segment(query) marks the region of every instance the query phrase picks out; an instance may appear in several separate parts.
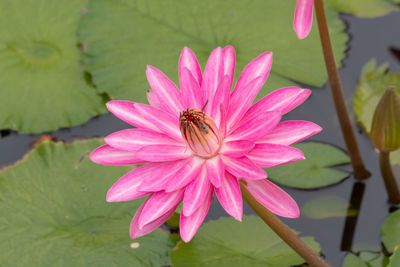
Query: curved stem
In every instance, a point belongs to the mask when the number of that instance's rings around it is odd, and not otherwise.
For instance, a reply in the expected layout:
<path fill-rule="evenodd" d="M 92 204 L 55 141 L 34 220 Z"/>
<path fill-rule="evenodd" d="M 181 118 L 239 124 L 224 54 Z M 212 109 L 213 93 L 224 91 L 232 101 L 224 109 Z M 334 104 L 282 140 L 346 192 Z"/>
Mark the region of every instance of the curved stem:
<path fill-rule="evenodd" d="M 346 146 L 349 154 L 354 172 L 354 176 L 358 179 L 363 179 L 368 178 L 370 174 L 366 169 L 363 162 L 348 113 L 343 93 L 340 77 L 336 66 L 328 28 L 324 8 L 323 0 L 315 0 L 315 8 L 321 42 L 331 90 L 337 114 Z"/>
<path fill-rule="evenodd" d="M 240 180 L 240 184 L 242 195 L 245 200 L 248 204 L 261 218 L 273 231 L 305 260 L 310 266 L 319 267 L 331 267 L 328 263 L 315 252 L 302 240 L 291 230 L 272 213 L 258 202 L 256 200 L 246 188 L 242 183 L 245 183 L 245 181 Z"/>
<path fill-rule="evenodd" d="M 389 152 L 385 152 L 381 151 L 379 155 L 379 159 L 381 172 L 388 195 L 389 199 L 389 202 L 393 204 L 399 204 L 400 202 L 400 195 L 398 187 L 394 176 L 391 169 L 389 156 Z"/>

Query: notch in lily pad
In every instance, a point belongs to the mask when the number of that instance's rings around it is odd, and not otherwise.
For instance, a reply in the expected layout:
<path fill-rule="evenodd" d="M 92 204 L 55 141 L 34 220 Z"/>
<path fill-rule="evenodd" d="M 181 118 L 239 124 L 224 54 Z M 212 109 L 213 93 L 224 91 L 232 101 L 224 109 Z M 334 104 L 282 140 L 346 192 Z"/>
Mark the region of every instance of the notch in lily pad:
<path fill-rule="evenodd" d="M 273 181 L 286 186 L 302 189 L 313 189 L 332 185 L 340 182 L 350 176 L 349 172 L 332 167 L 350 163 L 350 160 L 347 154 L 342 150 L 329 144 L 314 142 L 305 142 L 293 146 L 299 149 L 304 153 L 306 159 L 305 160 L 293 163 L 283 166 L 279 166 L 266 169 L 270 179 Z"/>

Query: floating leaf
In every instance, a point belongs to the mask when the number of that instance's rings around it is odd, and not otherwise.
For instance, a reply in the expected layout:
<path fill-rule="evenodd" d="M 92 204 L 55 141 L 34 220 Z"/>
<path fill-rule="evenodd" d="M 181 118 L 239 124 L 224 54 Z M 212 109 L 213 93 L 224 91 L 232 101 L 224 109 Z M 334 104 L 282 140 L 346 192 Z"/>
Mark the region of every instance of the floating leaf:
<path fill-rule="evenodd" d="M 278 167 L 268 168 L 267 171 L 270 179 L 280 184 L 295 188 L 308 189 L 323 187 L 337 183 L 349 176 L 349 173 L 345 171 L 331 168 L 329 167 L 349 163 L 349 158 L 345 152 L 331 145 L 327 144 L 312 142 L 307 142 L 293 146 L 303 151 L 306 158 L 305 160 Z"/>
<path fill-rule="evenodd" d="M 107 190 L 115 181 L 132 167 L 114 167 L 97 165 L 89 160 L 88 153 L 103 142 L 96 140 L 84 142 L 80 141 L 69 145 L 45 142 L 28 154 L 21 162 L 0 172 L 0 250 L 0 261 L 3 266 L 15 266 L 16 262 L 20 266 L 160 266 L 169 264 L 168 254 L 175 244 L 171 236 L 158 230 L 150 234 L 132 241 L 129 236 L 129 227 L 133 214 L 140 204 L 140 200 L 118 203 L 106 203 L 105 198 Z"/>
<path fill-rule="evenodd" d="M 395 248 L 393 255 L 390 257 L 390 261 L 388 267 L 396 267 L 400 266 L 400 253 L 399 246 L 398 244 Z"/>
<path fill-rule="evenodd" d="M 395 246 L 399 244 L 400 244 L 400 210 L 397 210 L 397 211 L 390 214 L 383 224 L 381 230 L 381 235 L 382 241 L 386 248 L 389 252 L 393 252 Z"/>
<path fill-rule="evenodd" d="M 359 17 L 376 17 L 383 16 L 391 12 L 399 10 L 398 8 L 394 3 L 398 2 L 399 4 L 400 0 L 391 0 L 393 3 L 390 2 L 390 0 L 325 0 L 329 5 L 341 12 L 345 13 L 349 13 Z"/>
<path fill-rule="evenodd" d="M 336 196 L 323 196 L 313 199 L 312 199 L 305 203 L 301 209 L 302 210 L 302 214 L 309 218 L 314 219 L 320 219 L 336 217 L 346 217 L 356 216 L 358 212 L 356 209 L 350 208 L 351 204 L 344 199 L 340 197 Z"/>
<path fill-rule="evenodd" d="M 140 102 L 145 101 L 145 93 L 149 88 L 145 75 L 146 64 L 150 64 L 160 69 L 177 82 L 177 69 L 179 55 L 183 47 L 187 46 L 194 50 L 203 68 L 211 51 L 218 46 L 233 45 L 237 53 L 237 62 L 236 75 L 252 59 L 265 51 L 274 51 L 274 62 L 267 86 L 260 95 L 264 96 L 268 90 L 295 84 L 292 80 L 320 87 L 326 82 L 327 76 L 317 29 L 315 28 L 305 40 L 298 40 L 292 28 L 295 1 L 272 1 L 256 0 L 251 2 L 231 0 L 226 1 L 198 0 L 178 1 L 169 0 L 161 1 L 133 0 L 94 0 L 89 2 L 88 12 L 84 17 L 79 32 L 79 38 L 86 46 L 87 56 L 84 65 L 93 76 L 93 80 L 100 91 L 105 92 L 113 98 L 134 100 Z M 327 17 L 336 57 L 338 64 L 344 58 L 348 37 L 344 32 L 344 23 L 338 19 L 337 12 L 328 8 Z"/>
<path fill-rule="evenodd" d="M 62 127 L 70 127 L 84 123 L 90 118 L 105 111 L 103 100 L 92 87 L 88 86 L 84 78 L 84 74 L 79 62 L 80 56 L 76 34 L 80 13 L 86 1 L 82 0 L 5 0 L 0 2 L 0 129 L 7 128 L 29 133 L 35 133 L 55 130 Z"/>
<path fill-rule="evenodd" d="M 374 112 L 379 101 L 388 87 L 394 85 L 398 93 L 400 93 L 400 73 L 394 73 L 388 72 L 388 65 L 386 62 L 377 68 L 375 60 L 371 60 L 363 67 L 359 83 L 358 83 L 353 101 L 353 105 L 356 116 L 359 123 L 369 135 L 371 130 L 372 120 Z M 400 150 L 391 153 L 391 164 L 400 164 Z"/>
<path fill-rule="evenodd" d="M 389 258 L 386 256 L 381 252 L 375 252 L 365 251 L 361 251 L 359 254 L 359 256 L 364 262 L 368 264 L 368 267 L 383 267 L 387 266 L 389 262 Z"/>
<path fill-rule="evenodd" d="M 370 267 L 358 257 L 355 255 L 351 253 L 348 253 L 345 258 L 343 263 L 342 267 Z"/>
<path fill-rule="evenodd" d="M 185 266 L 207 266 L 211 267 L 230 266 L 288 266 L 299 265 L 305 261 L 299 256 L 268 227 L 256 216 L 244 216 L 243 222 L 236 221 L 231 218 L 221 218 L 215 221 L 210 221 L 204 224 L 190 243 L 180 243 L 170 256 L 174 267 Z M 303 239 L 313 250 L 318 252 L 321 249 L 312 237 L 304 237 Z"/>

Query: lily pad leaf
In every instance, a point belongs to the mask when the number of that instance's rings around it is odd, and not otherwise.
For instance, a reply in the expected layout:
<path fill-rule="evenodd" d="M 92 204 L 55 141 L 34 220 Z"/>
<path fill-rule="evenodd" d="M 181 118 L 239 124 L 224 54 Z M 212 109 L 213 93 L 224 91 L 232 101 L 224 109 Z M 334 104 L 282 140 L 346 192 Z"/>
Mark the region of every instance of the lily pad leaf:
<path fill-rule="evenodd" d="M 386 90 L 390 86 L 395 86 L 396 90 L 400 93 L 400 73 L 392 73 L 388 71 L 388 65 L 386 62 L 377 68 L 376 60 L 371 60 L 363 67 L 360 79 L 356 89 L 355 95 L 353 101 L 353 105 L 358 122 L 361 125 L 368 135 L 370 134 L 373 116 L 377 105 Z M 400 164 L 400 150 L 392 152 L 390 156 L 392 164 Z"/>
<path fill-rule="evenodd" d="M 362 251 L 356 254 L 360 255 L 358 256 L 357 256 L 351 253 L 347 254 L 343 263 L 343 267 L 385 267 L 387 266 L 389 262 L 389 258 L 386 256 L 381 252 Z"/>
<path fill-rule="evenodd" d="M 336 196 L 323 196 L 310 200 L 303 205 L 301 209 L 302 210 L 302 214 L 309 218 L 314 219 L 320 219 L 338 217 L 349 217 L 356 216 L 358 212 L 355 208 L 351 208 L 351 204 L 344 199 L 340 197 Z"/>
<path fill-rule="evenodd" d="M 159 230 L 132 241 L 129 236 L 129 227 L 133 214 L 140 204 L 141 200 L 118 203 L 106 203 L 105 194 L 115 180 L 133 167 L 114 167 L 97 165 L 89 160 L 88 154 L 103 142 L 97 140 L 75 142 L 71 144 L 45 142 L 39 145 L 20 162 L 0 172 L 0 213 L 7 216 L 0 216 L 0 261 L 3 266 L 15 266 L 15 262 L 20 266 L 161 266 L 170 264 L 168 255 L 176 243 L 172 236 Z"/>
<path fill-rule="evenodd" d="M 387 218 L 383 224 L 381 230 L 381 238 L 384 245 L 387 250 L 391 253 L 393 252 L 395 247 L 400 244 L 400 210 L 398 210 L 394 212 L 389 216 Z"/>
<path fill-rule="evenodd" d="M 394 3 L 399 0 L 343 0 L 326 0 L 327 3 L 334 8 L 343 13 L 348 13 L 360 17 L 376 17 L 383 16 L 391 12 L 395 11 L 399 9 Z"/>
<path fill-rule="evenodd" d="M 236 75 L 254 58 L 264 51 L 274 51 L 274 62 L 269 79 L 260 95 L 264 96 L 266 92 L 280 87 L 292 85 L 296 81 L 320 87 L 326 82 L 327 78 L 318 32 L 315 27 L 306 40 L 298 40 L 292 29 L 295 1 L 271 1 L 257 0 L 249 2 L 232 0 L 222 1 L 205 0 L 201 1 L 194 0 L 182 1 L 167 0 L 163 1 L 131 0 L 89 0 L 88 13 L 84 16 L 79 32 L 79 40 L 86 45 L 85 67 L 92 74 L 94 83 L 101 92 L 105 92 L 113 98 L 128 99 L 143 103 L 145 99 L 145 93 L 149 88 L 145 75 L 146 64 L 150 64 L 158 68 L 177 83 L 177 67 L 179 55 L 184 46 L 190 47 L 196 54 L 203 68 L 211 51 L 218 46 L 234 45 L 237 53 Z M 338 12 L 328 8 L 327 17 L 336 57 L 338 64 L 344 58 L 348 36 L 344 33 L 345 25 L 338 17 Z"/>
<path fill-rule="evenodd" d="M 293 146 L 299 149 L 304 153 L 306 159 L 302 161 L 297 162 L 286 165 L 266 169 L 270 179 L 273 181 L 286 186 L 303 189 L 310 189 L 322 187 L 338 183 L 349 176 L 348 172 L 330 167 L 349 163 L 349 158 L 345 152 L 340 149 L 328 144 L 313 142 L 304 142 Z"/>
<path fill-rule="evenodd" d="M 389 267 L 395 267 L 400 266 L 400 251 L 399 247 L 400 245 L 397 245 L 395 248 L 393 255 L 390 258 L 390 262 L 388 266 Z"/>
<path fill-rule="evenodd" d="M 355 255 L 351 253 L 350 253 L 348 254 L 347 254 L 344 260 L 342 267 L 370 267 L 358 257 Z"/>
<path fill-rule="evenodd" d="M 304 260 L 299 256 L 256 216 L 244 216 L 243 222 L 236 221 L 231 218 L 221 218 L 215 221 L 210 221 L 203 225 L 190 243 L 179 243 L 177 247 L 171 254 L 171 259 L 174 267 L 187 266 L 207 266 L 211 267 L 230 266 L 290 266 L 303 264 Z M 320 250 L 319 244 L 315 242 L 312 237 L 304 237 L 303 239 L 314 251 L 319 252 Z"/>

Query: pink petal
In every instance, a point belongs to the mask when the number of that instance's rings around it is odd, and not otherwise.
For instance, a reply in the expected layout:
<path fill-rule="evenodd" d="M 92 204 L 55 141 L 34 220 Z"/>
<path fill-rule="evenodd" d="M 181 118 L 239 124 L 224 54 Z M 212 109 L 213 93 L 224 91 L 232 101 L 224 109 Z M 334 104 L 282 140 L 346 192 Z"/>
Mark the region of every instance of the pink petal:
<path fill-rule="evenodd" d="M 253 196 L 257 201 L 268 209 L 272 212 L 280 216 L 291 218 L 295 218 L 299 217 L 300 212 L 298 207 L 296 203 L 293 198 L 284 191 L 274 184 L 266 179 L 261 180 L 253 181 L 246 181 L 247 185 L 244 185 L 247 189 Z"/>
<path fill-rule="evenodd" d="M 207 196 L 205 200 L 201 205 L 193 214 L 189 216 L 185 216 L 182 211 L 180 218 L 180 233 L 181 237 L 184 242 L 189 242 L 193 237 L 197 231 L 204 220 L 208 212 L 211 205 L 213 193 L 212 187 L 210 187 Z"/>
<path fill-rule="evenodd" d="M 223 52 L 220 46 L 219 48 L 214 49 L 208 59 L 205 69 L 202 83 L 201 88 L 205 95 L 205 100 L 209 100 L 214 97 L 216 91 L 222 80 L 224 72 Z"/>
<path fill-rule="evenodd" d="M 171 192 L 186 186 L 188 184 L 194 179 L 198 176 L 202 168 L 204 161 L 204 160 L 197 157 L 193 157 L 182 167 L 178 172 L 171 176 L 169 176 L 169 180 L 165 187 L 164 186 L 166 192 Z"/>
<path fill-rule="evenodd" d="M 147 66 L 146 72 L 149 83 L 155 94 L 160 101 L 161 105 L 165 108 L 165 110 L 173 115 L 178 117 L 180 112 L 184 109 L 183 104 L 182 98 L 181 94 L 179 90 L 172 81 L 168 79 L 168 77 L 159 70 L 151 66 Z"/>
<path fill-rule="evenodd" d="M 147 95 L 147 98 L 150 105 L 157 108 L 162 109 L 162 106 L 158 99 L 153 90 L 149 90 L 146 95 Z"/>
<path fill-rule="evenodd" d="M 180 76 L 180 80 L 183 100 L 185 104 L 185 108 L 194 108 L 201 109 L 206 101 L 203 98 L 203 94 L 201 91 L 200 86 L 193 76 L 187 68 L 184 68 L 181 72 Z"/>
<path fill-rule="evenodd" d="M 131 222 L 130 227 L 130 237 L 133 239 L 140 237 L 147 234 L 151 232 L 157 228 L 161 225 L 173 214 L 176 209 L 178 205 L 177 205 L 170 209 L 163 215 L 161 216 L 157 219 L 147 224 L 141 229 L 140 229 L 138 225 L 138 221 L 141 215 L 144 206 L 146 205 L 149 198 L 147 198 L 144 203 L 140 206 Z"/>
<path fill-rule="evenodd" d="M 190 157 L 192 153 L 186 146 L 166 145 L 150 145 L 143 147 L 136 152 L 136 157 L 140 159 L 152 162 L 157 162 L 172 161 L 176 160 L 183 159 Z"/>
<path fill-rule="evenodd" d="M 242 123 L 238 128 L 234 129 L 232 133 L 227 136 L 226 140 L 242 140 L 257 141 L 263 137 L 275 128 L 278 124 L 281 118 L 281 114 L 275 111 L 267 112 L 269 111 L 258 114 L 260 115 L 255 116 L 251 119 Z"/>
<path fill-rule="evenodd" d="M 230 94 L 230 90 L 228 86 L 229 81 L 229 77 L 228 76 L 224 76 L 221 81 L 221 83 L 218 87 L 216 92 L 215 93 L 214 97 L 210 98 L 210 99 L 205 108 L 205 112 L 210 115 L 210 116 L 219 127 L 221 120 L 221 115 L 220 113 L 221 109 L 221 105 L 224 107 L 228 106 Z"/>
<path fill-rule="evenodd" d="M 108 190 L 106 200 L 110 202 L 126 201 L 138 198 L 148 194 L 149 192 L 138 191 L 138 187 L 146 178 L 154 176 L 158 176 L 159 168 L 163 165 L 159 163 L 149 163 L 149 164 L 139 167 L 129 172 L 123 176 Z"/>
<path fill-rule="evenodd" d="M 237 82 L 234 90 L 232 94 L 230 99 L 230 103 L 228 113 L 228 120 L 227 124 L 229 129 L 242 119 L 243 116 L 251 105 L 259 91 L 265 82 L 269 74 L 271 68 L 272 62 L 272 52 L 267 52 L 262 54 L 255 59 L 246 66 Z"/>
<path fill-rule="evenodd" d="M 164 164 L 163 164 L 159 167 L 157 175 L 152 175 L 148 177 L 139 185 L 138 190 L 140 191 L 149 192 L 153 192 L 160 191 L 164 190 L 166 185 L 173 176 L 187 164 L 190 160 L 181 160 L 168 162 Z"/>
<path fill-rule="evenodd" d="M 187 47 L 184 47 L 181 53 L 179 61 L 179 75 L 181 79 L 181 77 L 184 69 L 187 69 L 195 80 L 198 85 L 200 86 L 202 82 L 202 75 L 200 66 L 196 57 L 193 51 Z M 180 81 L 180 87 L 182 91 L 183 92 L 181 80 Z"/>
<path fill-rule="evenodd" d="M 167 193 L 162 191 L 157 192 L 152 194 L 147 200 L 148 200 L 142 211 L 139 219 L 138 220 L 138 226 L 141 230 L 146 225 L 161 217 L 171 209 L 177 206 L 182 199 L 184 190 L 179 190 Z"/>
<path fill-rule="evenodd" d="M 180 143 L 164 134 L 146 130 L 137 128 L 139 129 L 128 129 L 116 132 L 113 133 L 104 138 L 105 142 L 109 145 L 113 147 L 118 149 L 132 151 L 136 151 L 141 148 L 148 145 L 169 145 L 167 144 L 176 145 L 180 145 Z"/>
<path fill-rule="evenodd" d="M 254 148 L 254 143 L 249 141 L 243 140 L 235 140 L 237 141 L 232 141 L 224 142 L 224 143 L 221 148 L 220 153 L 226 156 L 233 157 L 238 158 L 236 157 L 241 157 L 245 155 Z"/>
<path fill-rule="evenodd" d="M 195 179 L 186 187 L 184 195 L 182 212 L 185 216 L 189 216 L 193 214 L 205 200 L 209 190 L 212 186 L 207 176 L 206 168 L 204 166 L 201 171 Z"/>
<path fill-rule="evenodd" d="M 224 75 L 227 75 L 229 78 L 228 83 L 229 93 L 231 91 L 234 76 L 236 59 L 235 51 L 233 47 L 229 45 L 224 48 L 223 49 L 224 70 Z"/>
<path fill-rule="evenodd" d="M 259 166 L 264 168 L 277 166 L 294 162 L 305 159 L 304 155 L 299 149 L 283 145 L 273 144 L 256 144 L 254 148 L 247 156 L 247 157 Z"/>
<path fill-rule="evenodd" d="M 206 160 L 206 170 L 208 178 L 213 185 L 215 187 L 219 187 L 222 185 L 222 181 L 224 173 L 225 172 L 223 163 L 220 157 L 215 157 L 210 159 Z"/>
<path fill-rule="evenodd" d="M 112 147 L 108 145 L 104 145 L 99 147 L 92 151 L 90 155 L 90 159 L 94 162 L 99 164 L 110 165 L 133 165 L 145 163 L 146 161 L 137 158 L 133 152 L 117 149 Z"/>
<path fill-rule="evenodd" d="M 304 39 L 309 33 L 311 29 L 312 25 L 313 10 L 313 6 L 314 0 L 297 0 L 297 3 L 295 12 L 293 25 L 295 32 L 296 32 L 299 39 Z"/>
<path fill-rule="evenodd" d="M 304 140 L 320 132 L 322 128 L 316 124 L 312 122 L 306 121 L 296 121 L 285 121 L 280 123 L 270 132 L 264 137 L 256 143 L 268 143 L 286 145 L 291 145 Z"/>
<path fill-rule="evenodd" d="M 134 102 L 117 100 L 112 100 L 108 102 L 107 101 L 106 105 L 109 111 L 113 113 L 117 117 L 122 120 L 130 124 L 139 128 L 143 128 L 155 131 L 160 131 L 158 127 L 153 123 L 153 120 L 149 120 L 145 118 L 136 110 Z"/>
<path fill-rule="evenodd" d="M 246 157 L 236 158 L 234 158 L 223 156 L 222 159 L 224 163 L 225 167 L 225 169 L 235 176 L 235 177 L 247 179 L 252 180 L 258 180 L 266 178 L 267 176 L 264 170 L 257 166 L 250 160 Z"/>
<path fill-rule="evenodd" d="M 239 184 L 237 178 L 226 171 L 224 177 L 222 186 L 218 188 L 215 188 L 215 192 L 218 199 L 225 211 L 240 222 L 242 219 L 242 198 Z"/>
<path fill-rule="evenodd" d="M 263 112 L 268 111 L 279 111 L 282 115 L 287 113 L 305 101 L 309 96 L 311 94 L 311 90 L 294 87 L 286 87 L 274 91 L 269 94 L 253 105 L 246 113 L 242 120 L 244 122 L 258 115 Z"/>

